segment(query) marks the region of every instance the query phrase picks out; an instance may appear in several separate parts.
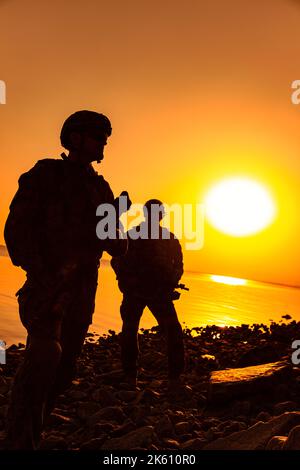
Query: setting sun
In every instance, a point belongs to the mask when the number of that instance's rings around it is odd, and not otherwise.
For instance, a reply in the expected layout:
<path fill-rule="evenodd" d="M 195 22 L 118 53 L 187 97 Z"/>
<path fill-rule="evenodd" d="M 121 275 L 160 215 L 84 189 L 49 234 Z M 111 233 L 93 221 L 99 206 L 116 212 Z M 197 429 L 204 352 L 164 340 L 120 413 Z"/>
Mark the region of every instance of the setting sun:
<path fill-rule="evenodd" d="M 223 181 L 213 187 L 207 194 L 205 201 L 205 211 L 207 219 L 214 227 L 224 233 L 239 237 L 250 235 L 260 231 L 272 223 L 275 216 L 275 205 L 269 193 L 265 187 L 259 183 L 250 179 L 244 178 L 232 178 Z"/>

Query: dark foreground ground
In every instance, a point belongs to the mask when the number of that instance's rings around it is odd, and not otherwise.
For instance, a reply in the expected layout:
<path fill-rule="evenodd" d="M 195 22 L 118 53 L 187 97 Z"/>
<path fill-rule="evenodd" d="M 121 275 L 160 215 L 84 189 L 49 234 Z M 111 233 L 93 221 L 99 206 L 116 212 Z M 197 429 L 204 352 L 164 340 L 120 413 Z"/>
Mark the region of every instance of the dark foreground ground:
<path fill-rule="evenodd" d="M 292 364 L 292 341 L 300 339 L 300 322 L 290 321 L 281 324 L 243 326 L 222 328 L 214 326 L 184 330 L 186 353 L 186 372 L 184 377 L 187 388 L 180 394 L 172 395 L 167 391 L 165 347 L 163 339 L 157 328 L 142 331 L 140 335 L 140 370 L 138 390 L 131 390 L 122 380 L 120 370 L 120 355 L 119 336 L 113 332 L 100 337 L 95 334 L 89 334 L 78 364 L 78 372 L 72 386 L 58 401 L 57 407 L 45 429 L 42 449 L 72 449 L 89 450 L 108 449 L 187 450 L 210 449 L 300 449 L 300 366 Z M 7 364 L 0 367 L 0 433 L 3 429 L 9 394 L 9 385 L 24 353 L 24 345 L 12 345 L 7 352 Z"/>

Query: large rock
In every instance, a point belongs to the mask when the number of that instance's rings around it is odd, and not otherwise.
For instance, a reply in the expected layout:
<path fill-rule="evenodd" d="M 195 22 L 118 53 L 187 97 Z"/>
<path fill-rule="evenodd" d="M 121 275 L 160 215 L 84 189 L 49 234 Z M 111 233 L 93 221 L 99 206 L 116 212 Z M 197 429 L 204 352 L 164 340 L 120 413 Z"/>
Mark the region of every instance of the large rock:
<path fill-rule="evenodd" d="M 276 362 L 261 365 L 242 368 L 228 369 L 212 372 L 209 389 L 209 402 L 219 402 L 217 403 L 227 402 L 232 399 L 264 392 L 270 393 L 270 389 L 283 381 L 285 381 L 292 377 L 292 365 L 286 362 Z"/>
<path fill-rule="evenodd" d="M 100 408 L 101 407 L 97 404 L 93 402 L 84 402 L 86 403 L 81 403 L 77 409 L 77 414 L 79 418 L 85 421 L 87 420 L 97 412 Z"/>
<path fill-rule="evenodd" d="M 165 438 L 162 440 L 164 447 L 164 448 L 171 449 L 179 449 L 180 445 L 179 442 L 173 439 L 169 438 Z"/>
<path fill-rule="evenodd" d="M 124 402 L 130 402 L 137 398 L 137 391 L 124 390 L 120 390 L 122 391 L 117 392 L 116 397 L 120 400 Z"/>
<path fill-rule="evenodd" d="M 102 436 L 100 435 L 106 434 L 106 435 L 111 433 L 116 429 L 116 425 L 111 424 L 111 423 L 106 422 L 104 423 L 97 423 L 94 427 L 93 432 L 95 437 Z"/>
<path fill-rule="evenodd" d="M 81 444 L 80 449 L 82 451 L 91 451 L 100 450 L 101 446 L 106 439 L 106 436 L 101 436 L 103 437 L 94 438 L 88 441 Z"/>
<path fill-rule="evenodd" d="M 116 422 L 120 424 L 124 421 L 126 417 L 124 413 L 120 407 L 107 407 L 102 409 L 88 418 L 88 426 L 92 426 L 102 421 L 111 421 Z"/>
<path fill-rule="evenodd" d="M 112 370 L 108 372 L 104 373 L 101 374 L 97 376 L 97 380 L 100 382 L 102 381 L 106 383 L 108 383 L 119 384 L 122 380 L 124 377 L 124 373 L 122 369 L 118 369 L 116 370 Z"/>
<path fill-rule="evenodd" d="M 111 434 L 111 437 L 114 438 L 118 438 L 130 432 L 135 430 L 136 428 L 135 424 L 130 420 L 126 421 L 128 422 L 125 422 L 114 430 Z"/>
<path fill-rule="evenodd" d="M 159 437 L 173 437 L 174 435 L 174 431 L 172 423 L 168 415 L 163 415 L 156 424 L 155 429 L 156 432 Z"/>
<path fill-rule="evenodd" d="M 75 401 L 79 401 L 87 399 L 88 396 L 87 393 L 80 390 L 73 390 L 69 392 L 68 395 L 69 398 Z"/>
<path fill-rule="evenodd" d="M 66 425 L 74 424 L 74 420 L 72 420 L 68 417 L 62 415 L 58 413 L 52 413 L 48 418 L 46 424 L 50 426 L 64 425 L 68 424 Z"/>
<path fill-rule="evenodd" d="M 215 370 L 219 368 L 219 363 L 215 356 L 207 354 L 202 354 L 197 360 L 196 366 L 196 370 L 198 374 L 202 375 L 205 371 L 214 370 Z"/>
<path fill-rule="evenodd" d="M 66 441 L 62 436 L 51 435 L 46 438 L 46 439 L 42 441 L 41 446 L 40 445 L 41 450 L 55 450 L 53 449 L 59 450 L 63 450 L 67 449 L 68 445 Z"/>
<path fill-rule="evenodd" d="M 107 407 L 116 405 L 118 401 L 114 395 L 113 396 L 114 391 L 113 387 L 112 387 L 103 386 L 93 391 L 92 395 L 92 399 L 98 403 L 101 407 Z"/>
<path fill-rule="evenodd" d="M 265 449 L 268 450 L 282 450 L 283 447 L 287 439 L 287 437 L 283 436 L 273 436 L 268 443 Z"/>
<path fill-rule="evenodd" d="M 255 420 L 258 422 L 259 421 L 264 421 L 264 422 L 269 420 L 273 417 L 270 414 L 270 413 L 263 411 L 262 411 L 256 416 Z M 288 410 L 284 410 L 283 412 L 284 412 Z M 283 413 L 279 413 L 277 414 L 281 414 Z"/>
<path fill-rule="evenodd" d="M 285 442 L 283 446 L 283 450 L 300 450 L 300 426 L 298 425 L 291 430 L 286 441 Z"/>
<path fill-rule="evenodd" d="M 290 413 L 285 413 L 272 419 L 267 422 L 259 422 L 247 429 L 239 432 L 234 433 L 224 438 L 220 438 L 210 443 L 204 447 L 204 450 L 260 450 L 265 448 L 267 444 L 273 436 L 286 434 L 294 427 L 300 424 L 300 412 L 288 412 Z"/>
<path fill-rule="evenodd" d="M 188 433 L 191 429 L 191 425 L 189 422 L 185 421 L 181 422 L 180 422 L 175 425 L 175 430 L 177 435 L 183 435 Z"/>
<path fill-rule="evenodd" d="M 134 404 L 139 404 L 140 402 L 148 404 L 153 404 L 160 401 L 161 397 L 160 393 L 156 392 L 156 391 L 149 388 L 146 388 L 146 389 L 140 392 L 137 396 L 135 402 L 134 400 Z"/>
<path fill-rule="evenodd" d="M 297 409 L 297 405 L 295 402 L 291 401 L 285 401 L 287 402 L 283 402 L 277 403 L 274 407 L 274 413 L 275 415 L 279 415 L 285 412 L 290 411 L 294 411 Z"/>
<path fill-rule="evenodd" d="M 176 411 L 170 411 L 169 413 L 170 419 L 171 417 L 172 422 L 176 424 L 177 422 L 184 421 L 185 415 L 183 411 L 179 410 L 174 410 Z"/>
<path fill-rule="evenodd" d="M 155 350 L 152 350 L 142 355 L 140 360 L 143 368 L 144 366 L 147 370 L 152 368 L 156 370 L 157 371 L 161 370 L 167 367 L 167 359 L 166 355 L 160 352 Z"/>
<path fill-rule="evenodd" d="M 114 438 L 106 441 L 101 447 L 102 450 L 127 450 L 137 448 L 149 448 L 150 444 L 152 443 L 154 431 L 154 426 L 144 426 L 133 431 L 119 438 Z"/>
<path fill-rule="evenodd" d="M 193 438 L 183 443 L 180 447 L 181 450 L 192 450 L 190 451 L 197 450 L 201 450 L 207 444 L 207 440 L 202 438 Z"/>
<path fill-rule="evenodd" d="M 274 344 L 259 344 L 253 347 L 249 350 L 242 354 L 237 363 L 238 367 L 244 367 L 262 364 L 269 362 L 277 361 L 282 357 L 284 349 L 284 345 L 274 341 Z"/>

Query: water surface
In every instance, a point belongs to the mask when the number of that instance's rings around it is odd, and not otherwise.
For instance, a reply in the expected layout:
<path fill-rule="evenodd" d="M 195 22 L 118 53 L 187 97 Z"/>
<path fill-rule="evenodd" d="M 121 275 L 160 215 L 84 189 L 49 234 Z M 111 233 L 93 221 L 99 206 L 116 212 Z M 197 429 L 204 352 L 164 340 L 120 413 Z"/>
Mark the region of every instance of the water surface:
<path fill-rule="evenodd" d="M 282 315 L 290 314 L 295 320 L 300 320 L 300 289 L 269 284 L 248 280 L 241 285 L 232 285 L 213 281 L 211 275 L 190 273 L 186 272 L 182 280 L 190 289 L 190 292 L 182 291 L 181 298 L 175 302 L 180 321 L 189 327 L 211 324 L 221 325 L 233 325 L 259 323 L 268 323 L 272 320 L 279 322 Z M 0 338 L 8 344 L 25 341 L 26 333 L 19 320 L 17 303 L 15 293 L 25 281 L 25 275 L 22 270 L 13 266 L 9 258 L 0 256 Z M 114 273 L 106 261 L 100 268 L 99 277 L 99 286 L 96 298 L 96 307 L 92 326 L 90 330 L 100 333 L 105 333 L 110 329 L 120 332 L 121 326 L 119 308 L 122 296 L 118 289 Z M 150 312 L 146 309 L 142 318 L 141 327 L 147 328 L 157 324 Z"/>

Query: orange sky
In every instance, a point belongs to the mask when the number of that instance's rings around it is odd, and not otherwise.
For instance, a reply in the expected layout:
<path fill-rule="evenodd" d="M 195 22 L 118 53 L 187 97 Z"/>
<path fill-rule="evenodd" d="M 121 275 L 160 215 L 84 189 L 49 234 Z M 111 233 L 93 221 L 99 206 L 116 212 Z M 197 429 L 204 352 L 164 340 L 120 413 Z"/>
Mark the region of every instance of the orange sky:
<path fill-rule="evenodd" d="M 102 172 L 116 194 L 127 188 L 134 202 L 142 202 L 151 197 L 157 197 L 168 203 L 202 203 L 205 192 L 219 179 L 239 175 L 252 177 L 266 185 L 272 193 L 278 208 L 278 217 L 272 225 L 259 234 L 243 238 L 236 238 L 221 234 L 206 224 L 204 249 L 185 253 L 186 269 L 294 284 L 300 284 L 299 214 L 300 190 L 300 106 L 293 105 L 290 98 L 292 81 L 300 78 L 300 2 L 293 0 L 214 1 L 188 0 L 109 0 L 50 0 L 0 0 L 0 53 L 1 61 L 0 78 L 7 84 L 7 105 L 0 105 L 0 146 L 2 194 L 0 205 L 0 244 L 9 203 L 16 189 L 17 177 L 41 158 L 60 155 L 59 137 L 60 125 L 66 116 L 78 109 L 91 109 L 106 113 L 112 120 L 113 134 L 106 148 L 105 160 L 98 169 Z"/>

